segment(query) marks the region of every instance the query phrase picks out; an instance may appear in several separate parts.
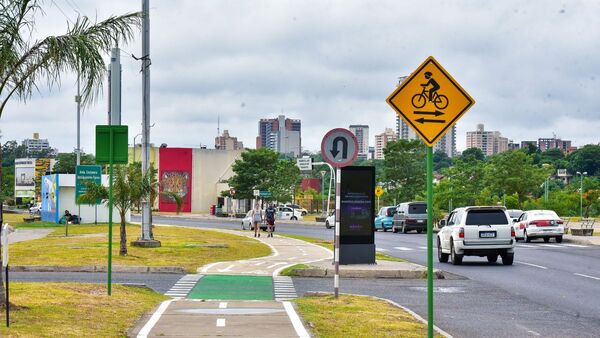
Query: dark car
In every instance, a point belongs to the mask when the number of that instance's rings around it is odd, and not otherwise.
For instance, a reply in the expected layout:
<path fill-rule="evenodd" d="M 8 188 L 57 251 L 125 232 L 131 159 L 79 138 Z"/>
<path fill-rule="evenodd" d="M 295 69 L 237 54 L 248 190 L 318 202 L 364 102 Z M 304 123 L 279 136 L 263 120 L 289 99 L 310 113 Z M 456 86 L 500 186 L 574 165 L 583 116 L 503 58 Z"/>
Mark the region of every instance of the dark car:
<path fill-rule="evenodd" d="M 405 233 L 414 229 L 418 233 L 426 232 L 427 228 L 427 202 L 406 202 L 398 205 L 396 209 L 396 212 L 393 217 L 393 224 L 392 229 L 394 233 L 400 232 Z"/>

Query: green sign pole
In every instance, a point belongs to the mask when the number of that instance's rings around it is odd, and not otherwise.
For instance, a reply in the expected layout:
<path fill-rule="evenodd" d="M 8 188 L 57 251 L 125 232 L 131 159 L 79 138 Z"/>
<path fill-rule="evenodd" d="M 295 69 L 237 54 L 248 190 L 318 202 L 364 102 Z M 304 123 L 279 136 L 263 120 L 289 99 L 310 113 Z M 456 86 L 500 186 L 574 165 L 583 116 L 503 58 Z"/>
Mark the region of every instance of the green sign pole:
<path fill-rule="evenodd" d="M 110 296 L 112 293 L 112 232 L 113 198 L 113 138 L 114 136 L 113 129 L 110 130 L 109 153 L 109 218 L 108 227 L 109 225 L 108 234 L 108 269 L 107 267 L 108 275 L 108 295 Z"/>
<path fill-rule="evenodd" d="M 428 264 L 427 273 L 428 297 L 428 337 L 432 338 L 434 334 L 433 323 L 433 278 L 433 151 L 431 146 L 427 146 L 427 204 L 428 223 L 427 232 L 427 260 Z"/>

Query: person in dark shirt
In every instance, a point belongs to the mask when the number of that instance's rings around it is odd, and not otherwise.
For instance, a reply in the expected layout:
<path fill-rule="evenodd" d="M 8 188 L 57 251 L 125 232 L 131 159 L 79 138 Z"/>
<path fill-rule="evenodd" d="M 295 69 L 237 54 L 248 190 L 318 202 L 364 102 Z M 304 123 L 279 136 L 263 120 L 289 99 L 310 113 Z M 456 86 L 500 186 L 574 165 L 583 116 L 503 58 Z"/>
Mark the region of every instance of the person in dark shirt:
<path fill-rule="evenodd" d="M 273 237 L 273 234 L 272 234 L 274 226 L 275 220 L 275 215 L 276 211 L 272 204 L 269 204 L 268 208 L 265 211 L 265 216 L 266 222 L 268 226 L 268 237 Z"/>
<path fill-rule="evenodd" d="M 424 77 L 429 80 L 428 81 L 428 82 L 422 85 L 426 87 L 430 85 L 431 85 L 431 89 L 429 89 L 429 102 L 433 102 L 434 93 L 439 89 L 440 89 L 440 85 L 433 79 L 432 74 L 431 72 L 425 72 Z"/>

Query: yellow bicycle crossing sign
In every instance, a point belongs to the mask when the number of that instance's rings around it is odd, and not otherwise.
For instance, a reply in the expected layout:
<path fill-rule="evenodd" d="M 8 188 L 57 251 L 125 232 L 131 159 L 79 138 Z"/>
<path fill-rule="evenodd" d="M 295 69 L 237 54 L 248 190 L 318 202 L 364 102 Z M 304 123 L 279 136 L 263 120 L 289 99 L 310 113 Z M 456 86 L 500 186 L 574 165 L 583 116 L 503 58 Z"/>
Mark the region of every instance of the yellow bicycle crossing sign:
<path fill-rule="evenodd" d="M 446 132 L 475 102 L 474 100 L 431 55 L 406 79 L 396 89 L 386 100 L 389 104 L 406 123 L 410 125 L 428 146 L 433 146 Z"/>
<path fill-rule="evenodd" d="M 376 197 L 379 197 L 383 195 L 384 191 L 384 190 L 381 186 L 377 186 L 375 189 L 375 193 Z"/>

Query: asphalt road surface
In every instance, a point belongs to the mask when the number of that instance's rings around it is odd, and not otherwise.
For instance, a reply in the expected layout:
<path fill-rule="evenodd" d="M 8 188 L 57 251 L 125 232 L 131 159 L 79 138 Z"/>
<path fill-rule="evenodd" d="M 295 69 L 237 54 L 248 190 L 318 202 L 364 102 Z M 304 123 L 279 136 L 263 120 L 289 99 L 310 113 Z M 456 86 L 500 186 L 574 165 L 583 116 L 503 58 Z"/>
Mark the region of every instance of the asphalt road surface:
<path fill-rule="evenodd" d="M 439 325 L 460 336 L 486 336 L 486 327 L 504 328 L 502 321 L 514 321 L 513 329 L 506 331 L 506 336 L 514 335 L 558 337 L 577 337 L 598 336 L 600 331 L 600 247 L 565 243 L 519 242 L 516 249 L 514 266 L 505 266 L 500 263 L 489 264 L 485 258 L 475 257 L 465 257 L 463 265 L 459 266 L 438 262 L 434 252 L 434 267 L 466 278 L 466 281 L 436 281 L 436 285 L 447 283 L 463 283 L 464 292 L 447 294 L 457 295 L 456 300 L 446 304 L 446 293 L 441 293 L 436 303 L 439 319 L 448 318 L 447 322 Z M 378 250 L 392 256 L 403 258 L 415 263 L 426 265 L 426 234 L 407 233 L 377 232 L 375 237 Z M 323 226 L 309 225 L 291 222 L 278 222 L 276 232 L 293 234 L 333 240 L 333 229 L 327 229 Z M 154 216 L 154 223 L 159 223 L 232 229 L 239 229 L 241 222 L 214 220 L 204 220 Z M 350 280 L 349 289 L 342 282 L 341 291 L 384 296 L 392 294 L 384 287 L 372 287 L 381 284 L 398 284 L 400 288 L 406 281 L 376 281 Z M 426 318 L 426 293 L 413 292 L 416 298 L 414 303 L 399 302 L 417 310 L 423 307 L 419 314 Z M 326 279 L 313 281 L 295 278 L 294 282 L 300 293 L 311 289 L 303 284 L 316 286 L 331 283 Z M 488 336 L 498 336 L 498 330 Z"/>

